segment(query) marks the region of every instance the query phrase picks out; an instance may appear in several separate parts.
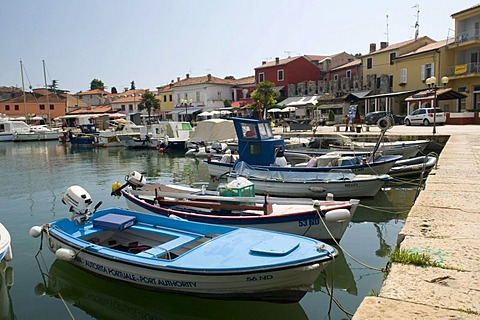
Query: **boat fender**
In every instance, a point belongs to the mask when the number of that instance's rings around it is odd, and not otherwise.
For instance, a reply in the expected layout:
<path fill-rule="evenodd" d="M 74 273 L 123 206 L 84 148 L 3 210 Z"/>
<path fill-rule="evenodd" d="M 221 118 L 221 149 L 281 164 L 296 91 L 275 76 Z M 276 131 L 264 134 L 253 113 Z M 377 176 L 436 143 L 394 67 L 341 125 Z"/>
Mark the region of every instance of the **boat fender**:
<path fill-rule="evenodd" d="M 60 260 L 66 261 L 70 261 L 74 260 L 76 255 L 75 254 L 73 250 L 65 248 L 60 248 L 55 252 L 55 256 Z"/>
<path fill-rule="evenodd" d="M 338 222 L 347 221 L 351 219 L 350 211 L 347 209 L 335 209 L 325 213 L 325 220 L 328 222 Z"/>
<path fill-rule="evenodd" d="M 30 236 L 33 236 L 31 237 L 36 238 L 40 236 L 42 232 L 42 228 L 39 226 L 34 226 L 30 228 L 29 232 Z"/>
<path fill-rule="evenodd" d="M 319 193 L 323 193 L 327 191 L 325 188 L 321 187 L 319 187 L 313 186 L 308 189 L 312 192 Z"/>
<path fill-rule="evenodd" d="M 5 270 L 5 283 L 8 288 L 12 287 L 14 283 L 14 269 L 11 267 L 7 267 Z"/>

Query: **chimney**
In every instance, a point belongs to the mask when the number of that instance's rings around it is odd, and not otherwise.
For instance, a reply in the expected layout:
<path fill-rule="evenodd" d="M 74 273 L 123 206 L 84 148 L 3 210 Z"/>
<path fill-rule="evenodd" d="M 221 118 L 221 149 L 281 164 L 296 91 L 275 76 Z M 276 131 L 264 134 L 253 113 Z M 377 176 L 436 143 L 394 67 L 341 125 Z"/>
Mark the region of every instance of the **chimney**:
<path fill-rule="evenodd" d="M 180 77 L 177 77 L 177 82 L 181 81 L 180 80 Z"/>
<path fill-rule="evenodd" d="M 276 57 L 275 60 L 275 62 L 278 66 L 279 62 L 279 57 Z"/>
<path fill-rule="evenodd" d="M 186 74 L 186 79 L 189 79 L 189 73 Z"/>
<path fill-rule="evenodd" d="M 208 74 L 207 77 L 207 78 L 210 83 L 211 79 L 211 74 Z"/>
<path fill-rule="evenodd" d="M 387 47 L 388 46 L 388 42 L 380 42 L 380 49 L 383 49 Z"/>
<path fill-rule="evenodd" d="M 375 43 L 371 43 L 370 46 L 369 53 L 371 53 L 375 51 L 376 51 L 376 45 Z"/>
<path fill-rule="evenodd" d="M 267 62 L 266 61 L 262 61 L 262 65 L 266 64 Z"/>

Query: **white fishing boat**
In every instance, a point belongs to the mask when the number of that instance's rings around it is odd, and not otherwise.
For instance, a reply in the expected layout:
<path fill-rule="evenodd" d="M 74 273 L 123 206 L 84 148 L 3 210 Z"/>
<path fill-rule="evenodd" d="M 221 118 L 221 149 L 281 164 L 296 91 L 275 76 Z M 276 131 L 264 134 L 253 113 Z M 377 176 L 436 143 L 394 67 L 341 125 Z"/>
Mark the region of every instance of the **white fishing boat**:
<path fill-rule="evenodd" d="M 338 254 L 335 248 L 317 240 L 301 236 L 251 228 L 239 228 L 192 222 L 115 208 L 96 211 L 98 205 L 90 212 L 92 200 L 89 194 L 80 186 L 71 186 L 62 198 L 73 213 L 72 219 L 63 219 L 31 228 L 30 234 L 45 240 L 48 247 L 58 259 L 65 260 L 94 274 L 148 289 L 220 299 L 265 300 L 279 302 L 297 302 L 309 291 L 325 265 L 334 259 Z"/>
<path fill-rule="evenodd" d="M 260 168 L 250 166 L 242 161 L 238 161 L 234 166 L 231 173 L 227 175 L 228 181 L 231 181 L 239 177 L 245 177 L 255 185 L 255 192 L 259 194 L 283 197 L 300 197 L 317 199 L 326 197 L 328 193 L 334 194 L 336 198 L 354 198 L 371 197 L 375 196 L 385 183 L 391 180 L 390 176 L 386 174 L 378 175 L 370 175 L 356 174 L 348 170 L 333 170 L 329 172 L 319 172 L 315 174 L 308 172 L 279 171 L 274 168 Z"/>
<path fill-rule="evenodd" d="M 13 255 L 11 245 L 11 238 L 9 233 L 7 229 L 0 222 L 0 262 L 4 260 L 6 261 L 10 261 L 13 259 Z"/>
<path fill-rule="evenodd" d="M 229 142 L 233 142 L 236 137 L 234 126 L 232 120 L 220 119 L 209 119 L 197 122 L 195 129 L 187 143 L 188 149 L 185 155 L 187 156 L 204 157 L 211 155 L 221 155 L 227 150 Z"/>
<path fill-rule="evenodd" d="M 113 195 L 123 195 L 130 210 L 160 215 L 168 217 L 172 216 L 191 221 L 239 227 L 252 227 L 307 236 L 324 241 L 340 241 L 356 211 L 360 200 L 337 201 L 333 200 L 333 195 L 329 195 L 327 200 L 295 199 L 272 198 L 255 196 L 254 185 L 243 177 L 231 182 L 227 185 L 221 185 L 216 193 L 200 189 L 182 188 L 175 186 L 145 184 L 144 176 L 137 172 L 133 172 L 126 177 L 127 183 L 123 187 L 118 183 L 112 187 Z"/>
<path fill-rule="evenodd" d="M 10 141 L 14 141 L 14 137 L 18 134 L 26 134 L 30 133 L 30 127 L 25 121 L 12 120 L 5 118 L 0 117 L 0 142 Z"/>
<path fill-rule="evenodd" d="M 29 132 L 16 132 L 13 138 L 14 142 L 31 141 L 39 141 L 58 140 L 60 136 L 64 134 L 62 128 L 51 128 L 46 125 L 31 125 Z"/>
<path fill-rule="evenodd" d="M 142 127 L 140 131 L 140 137 L 138 138 L 127 136 L 122 136 L 120 139 L 126 148 L 137 149 L 147 149 L 151 148 L 153 149 L 164 148 L 185 149 L 188 140 L 193 129 L 189 122 L 163 121 L 158 123 L 154 123 Z"/>

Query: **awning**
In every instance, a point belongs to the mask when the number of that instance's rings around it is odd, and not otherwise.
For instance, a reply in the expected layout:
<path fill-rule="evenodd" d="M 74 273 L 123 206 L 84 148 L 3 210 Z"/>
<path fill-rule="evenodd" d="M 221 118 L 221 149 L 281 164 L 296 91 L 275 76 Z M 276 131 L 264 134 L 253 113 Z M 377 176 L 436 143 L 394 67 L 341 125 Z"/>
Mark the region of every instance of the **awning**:
<path fill-rule="evenodd" d="M 275 85 L 274 90 L 279 92 L 285 87 L 283 86 L 276 86 Z"/>
<path fill-rule="evenodd" d="M 277 105 L 282 106 L 300 106 L 311 105 L 315 105 L 318 101 L 319 96 L 315 95 L 313 96 L 312 96 L 290 97 L 278 103 L 277 104 Z"/>
<path fill-rule="evenodd" d="M 456 91 L 451 88 L 447 88 L 443 89 L 443 88 L 437 90 L 437 100 L 453 100 L 466 98 L 467 96 L 464 94 Z M 435 97 L 434 93 L 430 90 L 425 90 L 418 92 L 406 98 L 405 101 L 417 101 L 421 100 L 434 99 Z"/>
<path fill-rule="evenodd" d="M 364 100 L 365 99 L 382 98 L 398 96 L 403 95 L 416 93 L 423 90 L 416 90 L 412 90 L 396 92 L 381 94 L 374 95 L 368 96 L 364 96 Z"/>
<path fill-rule="evenodd" d="M 350 92 L 348 96 L 352 96 L 357 99 L 361 99 L 365 97 L 366 96 L 372 92 L 369 90 L 367 91 L 362 91 L 354 92 Z"/>
<path fill-rule="evenodd" d="M 173 110 L 168 112 L 167 114 L 175 114 L 182 115 L 186 113 L 186 111 L 188 115 L 190 115 L 201 110 L 201 108 L 188 107 L 185 111 L 185 108 L 177 108 Z"/>

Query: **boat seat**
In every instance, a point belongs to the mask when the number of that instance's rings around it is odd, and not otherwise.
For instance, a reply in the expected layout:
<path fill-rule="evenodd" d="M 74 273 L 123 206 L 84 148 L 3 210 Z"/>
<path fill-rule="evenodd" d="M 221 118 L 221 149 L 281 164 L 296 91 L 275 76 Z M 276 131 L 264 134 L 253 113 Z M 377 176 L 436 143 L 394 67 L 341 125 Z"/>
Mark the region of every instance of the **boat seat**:
<path fill-rule="evenodd" d="M 135 255 L 143 257 L 156 258 L 162 256 L 176 248 L 183 246 L 200 238 L 200 236 L 182 235 L 178 237 L 161 245 L 156 246 L 149 249 Z"/>

